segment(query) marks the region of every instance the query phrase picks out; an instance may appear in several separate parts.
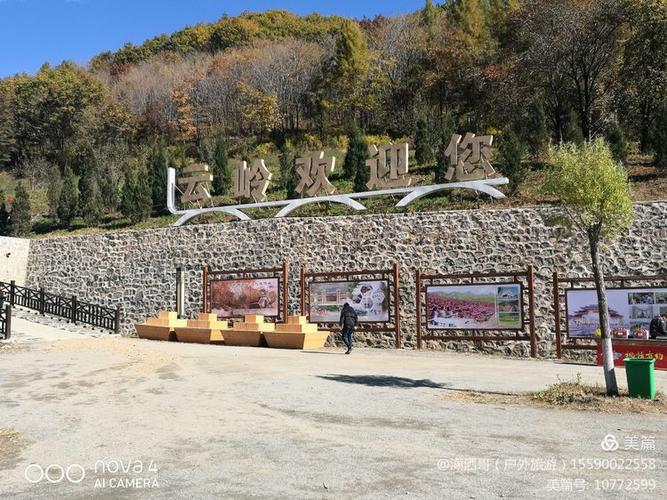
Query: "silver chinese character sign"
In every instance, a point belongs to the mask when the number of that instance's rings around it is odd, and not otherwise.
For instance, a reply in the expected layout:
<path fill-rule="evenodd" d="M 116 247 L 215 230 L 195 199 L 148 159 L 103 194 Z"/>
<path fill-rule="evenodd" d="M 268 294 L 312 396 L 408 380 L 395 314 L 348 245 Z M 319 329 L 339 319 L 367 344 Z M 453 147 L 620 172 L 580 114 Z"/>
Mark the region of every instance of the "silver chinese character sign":
<path fill-rule="evenodd" d="M 328 195 L 333 194 L 336 190 L 329 180 L 327 174 L 333 173 L 335 166 L 335 157 L 325 157 L 323 151 L 308 153 L 302 157 L 296 159 L 296 171 L 300 177 L 300 181 L 296 188 L 296 192 L 310 196 L 314 196 L 321 191 Z"/>
<path fill-rule="evenodd" d="M 450 162 L 450 166 L 445 176 L 446 180 L 471 181 L 485 179 L 496 173 L 489 161 L 492 154 L 493 135 L 476 136 L 474 133 L 466 133 L 465 138 L 458 134 L 453 134 L 450 142 L 445 152 L 445 156 L 449 158 Z"/>
<path fill-rule="evenodd" d="M 186 203 L 200 201 L 210 200 L 212 196 L 204 184 L 212 182 L 213 176 L 209 173 L 209 165 L 202 163 L 196 163 L 184 168 L 182 172 L 189 175 L 178 179 L 177 184 L 186 185 L 185 191 L 181 194 L 181 202 Z"/>
<path fill-rule="evenodd" d="M 194 164 L 182 171 L 189 175 L 176 180 L 176 171 L 172 167 L 168 171 L 167 207 L 172 214 L 181 216 L 174 225 L 182 225 L 192 218 L 205 213 L 216 212 L 226 213 L 241 220 L 252 219 L 243 210 L 257 208 L 282 207 L 273 217 L 281 218 L 306 205 L 323 201 L 345 205 L 354 210 L 363 210 L 367 208 L 357 200 L 382 196 L 402 196 L 395 206 L 399 208 L 405 207 L 417 200 L 435 193 L 452 189 L 469 189 L 484 193 L 497 199 L 506 197 L 496 186 L 508 184 L 508 178 L 496 175 L 491 165 L 493 136 L 489 135 L 477 136 L 469 132 L 464 136 L 454 133 L 445 153 L 451 163 L 445 178 L 451 182 L 413 186 L 408 172 L 410 152 L 408 143 L 371 146 L 366 164 L 369 169 L 368 191 L 356 193 L 338 193 L 328 178 L 335 168 L 335 156 L 325 157 L 323 151 L 309 152 L 296 160 L 296 174 L 300 177 L 295 191 L 302 196 L 296 199 L 267 201 L 266 191 L 271 179 L 271 173 L 261 159 L 252 160 L 250 167 L 244 160 L 237 162 L 232 189 L 234 196 L 239 200 L 239 204 L 199 208 L 189 208 L 177 209 L 176 204 L 176 184 L 188 185 L 180 200 L 184 203 L 211 199 L 205 183 L 213 181 L 206 164 Z M 253 203 L 241 202 L 243 198 L 253 198 Z"/>
<path fill-rule="evenodd" d="M 381 189 L 394 188 L 401 188 L 410 186 L 412 180 L 408 175 L 409 151 L 409 147 L 408 143 L 395 144 L 390 143 L 379 147 L 372 145 L 369 148 L 369 159 L 365 162 L 370 171 L 370 178 L 367 186 L 370 190 L 377 188 Z"/>
<path fill-rule="evenodd" d="M 235 171 L 233 177 L 232 188 L 235 198 L 243 198 L 252 197 L 255 202 L 263 202 L 267 200 L 266 193 L 272 175 L 267 168 L 263 159 L 255 159 L 249 168 L 246 161 L 236 161 Z"/>

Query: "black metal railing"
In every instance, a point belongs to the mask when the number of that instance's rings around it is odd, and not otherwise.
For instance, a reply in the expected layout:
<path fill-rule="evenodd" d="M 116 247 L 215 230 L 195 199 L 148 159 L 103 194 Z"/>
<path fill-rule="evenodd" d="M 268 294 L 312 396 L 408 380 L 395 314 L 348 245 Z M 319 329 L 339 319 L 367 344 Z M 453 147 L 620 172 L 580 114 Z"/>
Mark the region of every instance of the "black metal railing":
<path fill-rule="evenodd" d="M 2 291 L 0 291 L 0 339 L 5 340 L 9 339 L 11 335 L 11 308 L 9 304 L 5 302 L 5 299 Z"/>
<path fill-rule="evenodd" d="M 36 310 L 42 315 L 48 314 L 64 318 L 75 324 L 82 323 L 120 333 L 120 306 L 112 308 L 81 301 L 76 296 L 66 297 L 45 292 L 43 288 L 37 290 L 17 285 L 13 280 L 9 283 L 0 281 L 0 295 L 4 295 L 10 306 L 18 306 Z"/>

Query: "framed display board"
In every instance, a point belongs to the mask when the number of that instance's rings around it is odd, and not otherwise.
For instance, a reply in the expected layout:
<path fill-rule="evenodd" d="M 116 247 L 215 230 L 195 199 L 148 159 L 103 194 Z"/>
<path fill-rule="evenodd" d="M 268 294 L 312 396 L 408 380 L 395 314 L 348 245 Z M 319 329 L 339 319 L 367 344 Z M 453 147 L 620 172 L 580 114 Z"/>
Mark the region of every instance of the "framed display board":
<path fill-rule="evenodd" d="M 526 270 L 503 273 L 467 273 L 445 274 L 424 273 L 418 269 L 416 276 L 417 338 L 417 349 L 422 347 L 424 340 L 491 341 L 528 341 L 530 345 L 530 355 L 536 357 L 534 278 L 534 270 L 530 265 Z"/>
<path fill-rule="evenodd" d="M 607 288 L 607 298 L 611 331 L 614 338 L 637 339 L 645 339 L 652 318 L 659 315 L 667 315 L 667 287 L 634 288 Z M 584 289 L 569 289 L 565 291 L 567 326 L 567 333 L 570 338 L 595 338 L 600 329 L 597 290 L 590 288 Z"/>
<path fill-rule="evenodd" d="M 398 349 L 401 345 L 399 295 L 399 266 L 395 263 L 391 269 L 353 271 L 345 272 L 309 272 L 304 269 L 301 270 L 301 314 L 308 316 L 310 322 L 317 323 L 324 328 L 335 328 L 338 324 L 343 305 L 347 303 L 355 310 L 359 319 L 357 330 L 381 334 L 389 332 L 394 333 L 394 343 Z"/>
<path fill-rule="evenodd" d="M 389 305 L 390 299 L 389 294 L 390 289 L 389 280 L 357 280 L 350 280 L 311 282 L 309 289 L 310 297 L 308 315 L 312 322 L 321 323 L 333 323 L 338 322 L 343 305 L 347 303 L 355 310 L 361 323 L 388 323 L 390 316 Z"/>
<path fill-rule="evenodd" d="M 486 283 L 482 284 L 427 285 L 425 290 L 426 304 L 427 330 L 521 330 L 523 326 L 523 296 L 521 283 Z"/>
<path fill-rule="evenodd" d="M 649 342 L 655 345 L 667 343 L 664 339 L 649 340 L 649 325 L 652 318 L 667 311 L 667 274 L 652 275 L 605 276 L 611 335 L 614 343 L 633 341 Z M 597 294 L 592 277 L 566 277 L 553 272 L 553 298 L 557 357 L 561 358 L 564 350 L 596 350 L 599 337 L 599 318 Z"/>
<path fill-rule="evenodd" d="M 242 317 L 247 314 L 256 314 L 274 318 L 280 316 L 280 278 L 274 277 L 270 278 L 219 279 L 210 281 L 210 299 L 209 306 L 211 313 L 215 313 L 220 318 L 229 318 Z"/>
<path fill-rule="evenodd" d="M 283 321 L 287 318 L 288 292 L 287 288 L 288 270 L 287 262 L 280 267 L 260 269 L 246 269 L 223 271 L 212 271 L 205 265 L 203 269 L 203 312 L 214 313 L 221 319 L 241 318 L 247 314 L 263 315 L 267 318 L 273 318 L 276 322 Z"/>

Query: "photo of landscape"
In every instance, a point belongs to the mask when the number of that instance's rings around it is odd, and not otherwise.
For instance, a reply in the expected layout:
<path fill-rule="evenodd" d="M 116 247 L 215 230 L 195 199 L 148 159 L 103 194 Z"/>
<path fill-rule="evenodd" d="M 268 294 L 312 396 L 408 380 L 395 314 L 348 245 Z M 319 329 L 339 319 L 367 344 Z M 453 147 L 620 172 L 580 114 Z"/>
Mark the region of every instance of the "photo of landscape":
<path fill-rule="evenodd" d="M 521 328 L 522 322 L 521 299 L 521 286 L 517 284 L 500 285 L 494 284 L 489 285 L 480 284 L 478 285 L 443 285 L 427 287 L 426 296 L 426 303 L 428 320 L 427 327 L 431 329 L 459 329 L 463 330 L 480 329 L 493 329 L 500 330 Z"/>

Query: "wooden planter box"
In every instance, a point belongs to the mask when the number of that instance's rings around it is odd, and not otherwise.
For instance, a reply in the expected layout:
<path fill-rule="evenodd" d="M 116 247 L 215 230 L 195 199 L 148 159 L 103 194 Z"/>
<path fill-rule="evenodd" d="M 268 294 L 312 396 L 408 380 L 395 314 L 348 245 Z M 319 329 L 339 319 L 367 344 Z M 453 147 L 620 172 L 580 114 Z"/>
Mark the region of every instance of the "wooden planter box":
<path fill-rule="evenodd" d="M 318 331 L 316 332 L 300 333 L 278 332 L 265 332 L 264 336 L 269 347 L 273 348 L 294 349 L 317 349 L 322 348 L 327 340 L 329 333 L 328 331 Z"/>
<path fill-rule="evenodd" d="M 173 329 L 187 326 L 187 321 L 179 319 L 176 312 L 165 311 L 161 311 L 157 317 L 147 318 L 144 324 L 135 324 L 139 338 L 152 340 L 175 341 L 176 337 Z"/>
<path fill-rule="evenodd" d="M 227 332 L 226 330 L 223 336 L 222 330 L 217 329 L 213 329 L 211 332 L 209 343 L 217 345 L 221 345 L 225 343 L 224 340 L 225 335 L 226 337 Z"/>
<path fill-rule="evenodd" d="M 227 331 L 228 325 L 228 321 L 218 321 L 216 314 L 201 313 L 196 320 L 188 320 L 186 325 L 179 326 L 175 328 L 176 337 L 179 342 L 195 343 L 210 344 L 208 343 L 220 344 L 224 343 L 224 337 L 223 332 Z"/>
<path fill-rule="evenodd" d="M 176 341 L 176 336 L 172 328 L 168 326 L 141 324 L 136 324 L 135 327 L 137 331 L 139 338 L 152 340 L 171 341 Z"/>
<path fill-rule="evenodd" d="M 180 327 L 182 328 L 175 328 L 176 340 L 180 342 L 209 344 L 214 330 L 209 328 Z"/>
<path fill-rule="evenodd" d="M 267 344 L 264 335 L 267 332 L 255 331 L 250 331 L 230 330 L 224 332 L 224 341 L 225 345 L 236 346 L 265 347 Z"/>

